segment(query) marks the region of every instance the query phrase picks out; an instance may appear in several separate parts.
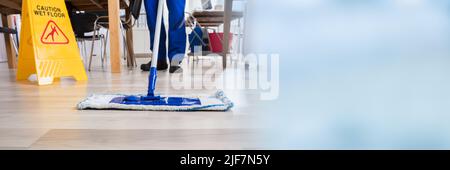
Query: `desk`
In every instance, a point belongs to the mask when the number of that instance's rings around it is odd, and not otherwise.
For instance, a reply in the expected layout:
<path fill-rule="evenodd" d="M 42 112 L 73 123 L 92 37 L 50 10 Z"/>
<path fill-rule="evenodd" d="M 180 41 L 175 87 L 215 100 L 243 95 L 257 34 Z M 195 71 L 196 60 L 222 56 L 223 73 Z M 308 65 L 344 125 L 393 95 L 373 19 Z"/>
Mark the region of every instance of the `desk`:
<path fill-rule="evenodd" d="M 223 66 L 224 70 L 226 68 L 227 60 L 227 55 L 229 52 L 229 43 L 227 43 L 229 40 L 231 21 L 238 18 L 242 18 L 244 14 L 242 13 L 244 12 L 234 12 L 232 11 L 233 1 L 235 0 L 225 0 L 225 10 L 223 11 L 208 10 L 202 11 L 195 11 L 191 14 L 201 26 L 208 27 L 217 27 L 223 24 L 224 36 L 223 43 L 222 41 L 223 47 L 223 52 L 219 55 L 222 55 L 223 59 Z M 190 26 L 192 25 L 187 25 Z"/>
<path fill-rule="evenodd" d="M 108 11 L 109 16 L 110 42 L 110 52 L 111 72 L 115 73 L 119 73 L 121 71 L 120 62 L 120 48 L 120 20 L 119 22 L 120 9 L 127 9 L 129 4 L 129 0 L 65 0 L 72 4 L 77 10 L 94 12 L 99 11 Z M 8 27 L 7 16 L 11 14 L 20 14 L 22 6 L 22 0 L 0 0 L 0 11 L 2 18 L 2 22 L 4 25 L 4 27 Z M 5 42 L 7 54 L 9 68 L 16 68 L 16 63 L 12 48 L 11 43 L 9 36 L 5 36 Z M 132 39 L 132 34 L 127 33 L 127 38 Z M 133 54 L 132 50 L 132 46 L 132 45 L 128 47 L 129 51 L 131 48 L 130 55 Z"/>
<path fill-rule="evenodd" d="M 201 26 L 208 27 L 217 27 L 223 24 L 224 24 L 224 11 L 208 10 L 204 10 L 206 11 L 196 11 L 192 12 L 192 15 Z M 233 20 L 244 17 L 243 16 L 243 12 L 232 12 L 231 19 L 232 20 Z M 192 22 L 187 22 L 188 25 L 187 26 L 191 27 L 193 26 L 189 24 Z"/>

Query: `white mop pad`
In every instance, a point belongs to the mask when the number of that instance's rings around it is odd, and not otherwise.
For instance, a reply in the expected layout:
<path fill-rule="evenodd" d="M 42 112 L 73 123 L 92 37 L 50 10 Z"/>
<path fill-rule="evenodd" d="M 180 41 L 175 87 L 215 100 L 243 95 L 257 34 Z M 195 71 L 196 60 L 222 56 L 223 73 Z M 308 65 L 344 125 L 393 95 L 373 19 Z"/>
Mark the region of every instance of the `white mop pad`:
<path fill-rule="evenodd" d="M 114 103 L 109 103 L 113 98 L 120 97 L 124 97 L 129 95 L 123 94 L 94 94 L 78 104 L 77 107 L 80 110 L 96 109 L 103 110 L 129 110 L 152 111 L 226 111 L 232 108 L 233 104 L 225 95 L 223 91 L 218 91 L 212 96 L 166 96 L 162 95 L 161 97 L 178 97 L 199 98 L 201 102 L 201 105 L 185 106 L 147 105 L 130 105 Z"/>

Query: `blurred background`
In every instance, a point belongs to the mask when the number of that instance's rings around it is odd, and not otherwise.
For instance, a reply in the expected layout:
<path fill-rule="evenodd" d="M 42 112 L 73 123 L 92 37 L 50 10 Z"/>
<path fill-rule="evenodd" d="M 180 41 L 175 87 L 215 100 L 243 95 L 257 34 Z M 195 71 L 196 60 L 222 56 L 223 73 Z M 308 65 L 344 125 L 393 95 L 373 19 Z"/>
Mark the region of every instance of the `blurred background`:
<path fill-rule="evenodd" d="M 251 41 L 247 51 L 257 53 L 275 53 L 280 55 L 280 94 L 277 100 L 263 101 L 257 112 L 265 113 L 260 116 L 259 123 L 267 128 L 263 142 L 264 146 L 273 149 L 450 149 L 450 1 L 442 0 L 268 0 L 263 3 L 253 1 L 249 8 L 249 20 Z"/>

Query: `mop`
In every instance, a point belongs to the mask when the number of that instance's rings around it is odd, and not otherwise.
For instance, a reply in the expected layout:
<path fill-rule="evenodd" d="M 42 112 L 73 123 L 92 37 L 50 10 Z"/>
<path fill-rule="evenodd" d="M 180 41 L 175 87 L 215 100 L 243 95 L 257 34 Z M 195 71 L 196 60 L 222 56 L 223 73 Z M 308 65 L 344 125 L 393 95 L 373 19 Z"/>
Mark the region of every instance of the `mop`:
<path fill-rule="evenodd" d="M 152 59 L 147 94 L 145 95 L 110 94 L 94 94 L 79 103 L 76 107 L 80 110 L 96 109 L 101 110 L 130 110 L 153 111 L 227 111 L 233 107 L 233 103 L 227 98 L 223 91 L 218 91 L 212 95 L 194 96 L 196 95 L 185 96 L 163 95 L 159 95 L 155 94 L 157 74 L 157 60 L 159 49 L 159 44 L 161 29 L 163 10 L 165 0 L 159 0 L 158 5 L 156 28 L 155 32 L 153 52 L 154 60 Z"/>

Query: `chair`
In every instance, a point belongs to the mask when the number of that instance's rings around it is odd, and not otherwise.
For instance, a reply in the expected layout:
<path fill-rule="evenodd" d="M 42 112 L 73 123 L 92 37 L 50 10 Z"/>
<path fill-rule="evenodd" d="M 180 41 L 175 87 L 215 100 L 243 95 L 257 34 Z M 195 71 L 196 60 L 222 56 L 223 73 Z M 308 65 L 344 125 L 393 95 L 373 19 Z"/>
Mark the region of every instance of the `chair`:
<path fill-rule="evenodd" d="M 201 52 L 206 55 L 205 53 L 209 53 L 210 48 L 209 39 L 207 35 L 207 29 L 203 27 L 202 26 L 189 12 L 184 13 L 188 16 L 186 22 L 186 27 L 190 29 L 192 33 L 188 35 L 190 52 L 188 55 L 189 56 L 197 57 L 198 60 L 198 56 L 195 56 L 196 53 Z M 196 51 L 200 49 L 193 49 L 198 46 L 202 46 L 201 47 L 200 51 Z"/>
<path fill-rule="evenodd" d="M 122 32 L 122 36 L 124 41 L 124 53 L 124 58 L 129 60 L 129 66 L 137 66 L 134 56 L 128 55 L 128 59 L 126 53 L 130 54 L 130 50 L 129 52 L 127 48 L 125 48 L 127 45 L 126 37 L 124 32 L 129 29 L 133 27 L 135 23 L 131 17 L 127 20 L 122 16 L 120 20 L 122 24 L 120 24 Z M 140 12 L 142 5 L 142 0 L 130 0 L 129 10 L 131 15 L 133 16 L 134 20 L 138 20 L 139 16 L 140 16 Z M 101 28 L 107 29 L 108 31 L 109 25 L 108 17 L 109 16 L 105 15 L 104 16 L 100 16 L 95 19 L 93 26 L 94 24 L 94 30 L 98 30 Z M 91 51 L 89 70 L 90 70 L 92 58 L 93 54 L 94 44 L 92 44 Z M 99 32 L 100 31 L 94 31 L 94 37 L 98 36 Z M 131 62 L 133 64 L 131 65 L 130 64 Z M 108 32 L 106 35 L 108 36 Z M 107 41 L 108 37 L 106 37 Z"/>
<path fill-rule="evenodd" d="M 97 40 L 100 40 L 102 53 L 100 54 L 102 62 L 102 68 L 104 68 L 105 57 L 106 47 L 106 40 L 105 35 L 101 34 L 98 33 L 100 29 L 95 27 L 92 27 L 95 23 L 98 17 L 96 14 L 90 13 L 72 13 L 70 18 L 72 23 L 72 26 L 78 43 L 80 41 L 83 47 L 84 56 L 86 56 L 86 46 L 85 42 L 88 41 L 92 41 L 92 45 L 94 45 Z M 91 49 L 90 59 L 89 64 L 89 72 L 91 68 L 92 57 L 93 53 L 93 49 Z M 92 33 L 94 35 L 85 35 L 88 33 Z"/>

